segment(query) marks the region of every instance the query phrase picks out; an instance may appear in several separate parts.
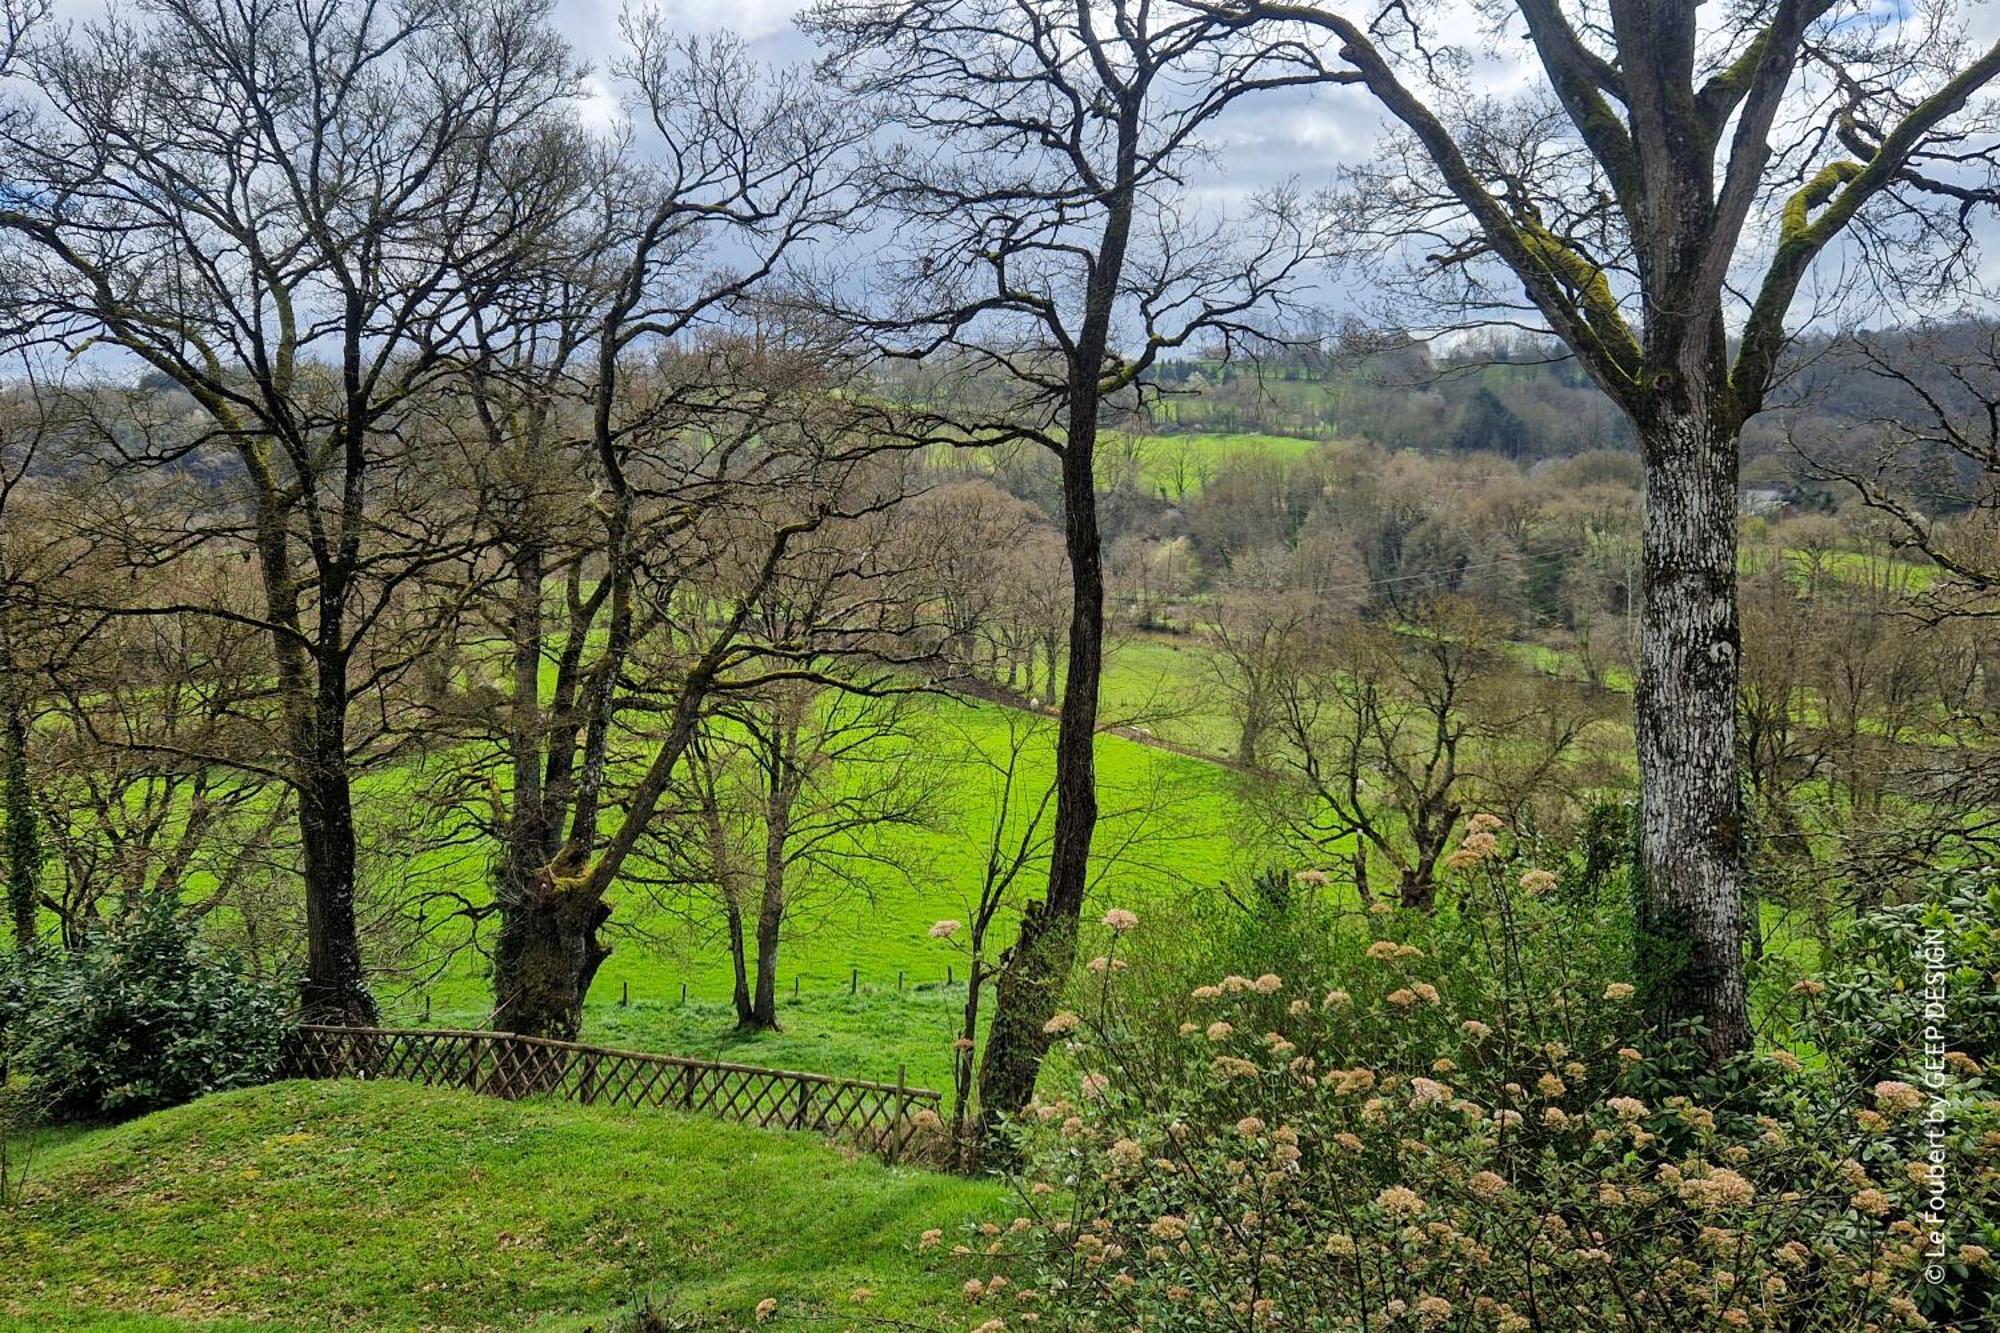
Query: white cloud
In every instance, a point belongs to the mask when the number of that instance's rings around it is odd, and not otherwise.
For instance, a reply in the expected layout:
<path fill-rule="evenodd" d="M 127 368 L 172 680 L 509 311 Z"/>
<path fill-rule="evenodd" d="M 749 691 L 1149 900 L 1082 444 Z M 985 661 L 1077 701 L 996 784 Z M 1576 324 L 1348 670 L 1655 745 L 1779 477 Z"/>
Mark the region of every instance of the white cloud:
<path fill-rule="evenodd" d="M 727 30 L 753 41 L 791 33 L 801 0 L 652 0 L 670 28 L 678 31 L 703 33 Z M 601 61 L 616 52 L 618 45 L 618 18 L 624 6 L 620 0 L 556 0 L 554 22 L 584 56 Z"/>

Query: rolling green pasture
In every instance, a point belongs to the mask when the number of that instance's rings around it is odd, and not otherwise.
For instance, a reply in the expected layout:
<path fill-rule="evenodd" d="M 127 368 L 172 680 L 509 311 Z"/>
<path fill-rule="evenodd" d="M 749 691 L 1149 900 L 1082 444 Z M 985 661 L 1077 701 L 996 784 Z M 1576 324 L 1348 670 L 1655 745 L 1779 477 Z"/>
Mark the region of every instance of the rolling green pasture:
<path fill-rule="evenodd" d="M 912 742 L 937 759 L 941 812 L 934 828 L 897 831 L 861 887 L 805 884 L 780 961 L 781 1033 L 738 1034 L 729 1002 L 733 978 L 725 946 L 712 928 L 713 911 L 697 898 L 657 896 L 635 885 L 616 895 L 614 952 L 597 977 L 585 1013 L 585 1040 L 887 1080 L 903 1072 L 919 1086 L 948 1087 L 966 966 L 962 954 L 927 933 L 936 920 L 968 918 L 998 800 L 998 775 L 978 757 L 999 757 L 1022 714 L 990 704 L 941 699 L 925 703 Z M 1148 902 L 1238 879 L 1286 855 L 1248 835 L 1228 768 L 1119 735 L 1103 734 L 1097 744 L 1103 818 L 1097 840 L 1103 858 L 1090 915 L 1115 904 L 1144 912 Z M 1222 759 L 1235 748 L 1233 724 L 1218 703 L 1198 642 L 1159 636 L 1120 638 L 1110 654 L 1101 713 L 1106 724 L 1142 729 L 1162 742 Z M 491 1009 L 490 985 L 481 957 L 466 950 L 440 975 L 385 992 L 392 1021 L 428 1020 L 443 1027 L 483 1025 Z M 481 856 L 457 850 L 423 871 L 474 899 L 484 898 L 486 867 Z M 1028 750 L 1015 818 L 1053 775 L 1053 723 L 1039 731 Z M 993 936 L 1001 946 L 1012 938 L 1013 922 L 1003 918 Z M 1024 884 L 1031 892 L 1043 866 L 1039 861 Z"/>
<path fill-rule="evenodd" d="M 1281 412 L 1289 413 L 1303 421 L 1308 416 L 1323 426 L 1339 419 L 1343 385 L 1329 385 L 1318 378 L 1286 378 L 1270 375 L 1256 385 L 1256 396 Z M 1245 409 L 1237 403 L 1211 394 L 1174 395 L 1156 406 L 1154 412 L 1161 420 L 1174 422 L 1184 428 L 1227 429 L 1236 424 Z M 1255 372 L 1246 368 L 1235 371 L 1236 377 L 1254 377 Z M 1215 368 L 1207 366 L 1204 373 L 1215 374 Z"/>
<path fill-rule="evenodd" d="M 1195 496 L 1226 463 L 1239 458 L 1271 457 L 1286 461 L 1302 459 L 1321 446 L 1321 439 L 1245 432 L 1213 431 L 1188 433 L 1136 435 L 1123 432 L 1107 432 L 1100 437 L 1097 458 L 1098 485 L 1105 491 L 1127 483 L 1150 495 L 1162 495 L 1177 502 Z M 939 448 L 934 458 L 942 465 L 960 472 L 981 473 L 993 467 L 993 459 L 983 454 Z"/>
<path fill-rule="evenodd" d="M 1791 580 L 1803 588 L 1812 579 L 1815 562 L 1822 576 L 1850 584 L 1904 594 L 1922 593 L 1931 587 L 1941 575 L 1939 567 L 1926 561 L 1910 560 L 1879 553 L 1845 550 L 1814 553 L 1795 547 L 1774 548 L 1745 545 L 1739 553 L 1738 566 L 1745 575 L 1768 571 L 1774 558 L 1785 561 Z"/>
<path fill-rule="evenodd" d="M 994 705 L 941 698 L 922 701 L 911 741 L 934 765 L 936 817 L 928 828 L 896 831 L 855 884 L 807 883 L 794 887 L 798 904 L 779 966 L 782 1032 L 738 1035 L 729 1005 L 733 977 L 713 906 L 697 895 L 629 883 L 614 895 L 613 952 L 596 979 L 585 1013 L 585 1040 L 887 1080 L 903 1074 L 920 1087 L 947 1088 L 967 960 L 927 932 L 938 919 L 968 917 L 998 796 L 998 776 L 990 766 L 1025 715 Z M 1235 729 L 1215 686 L 1206 648 L 1191 636 L 1121 635 L 1111 643 L 1101 711 L 1104 723 L 1141 733 L 1099 736 L 1098 753 L 1105 815 L 1098 844 L 1103 861 L 1091 916 L 1114 904 L 1145 912 L 1147 902 L 1213 886 L 1287 857 L 1280 848 L 1261 845 L 1236 805 L 1234 775 L 1224 766 L 1163 749 L 1162 745 L 1225 760 L 1235 749 Z M 399 959 L 377 986 L 389 1022 L 484 1027 L 491 1012 L 490 978 L 463 922 L 450 922 L 415 956 Z M 440 889 L 487 901 L 490 847 L 472 838 L 463 845 L 374 861 L 398 877 L 397 890 Z M 418 766 L 377 773 L 363 783 L 363 809 L 417 808 L 443 773 Z M 1015 816 L 1052 776 L 1054 727 L 1049 719 L 1029 747 Z M 1521 643 L 1515 647 L 1522 666 L 1572 677 L 1579 671 L 1560 649 Z M 1615 716 L 1598 739 L 1599 749 L 1629 755 L 1629 727 Z M 996 948 L 1012 940 L 1013 922 L 1002 919 L 993 933 Z M 1039 864 L 1022 881 L 1031 892 L 1042 870 Z"/>
<path fill-rule="evenodd" d="M 913 1084 L 947 1087 L 966 966 L 963 954 L 927 933 L 939 919 L 967 919 L 981 877 L 987 837 L 999 798 L 999 775 L 978 757 L 1004 755 L 1014 713 L 994 705 L 940 699 L 925 702 L 911 742 L 935 758 L 939 812 L 934 827 L 893 831 L 878 863 L 863 868 L 860 886 L 810 881 L 797 887 L 798 916 L 781 949 L 781 1033 L 741 1036 L 733 1031 L 732 970 L 711 909 L 701 898 L 631 886 L 614 895 L 614 951 L 597 976 L 586 1010 L 586 1040 L 890 1080 L 905 1066 Z M 1092 891 L 1096 903 L 1137 907 L 1159 894 L 1215 883 L 1260 862 L 1257 849 L 1241 846 L 1225 769 L 1112 735 L 1098 738 L 1103 869 Z M 414 978 L 383 990 L 390 1021 L 419 1022 L 429 1004 L 430 1022 L 442 1026 L 480 1026 L 490 1014 L 491 994 L 483 957 L 461 949 L 440 976 Z M 456 849 L 433 854 L 412 872 L 412 885 L 447 886 L 478 902 L 487 896 L 484 854 Z M 1051 722 L 1029 744 L 1014 814 L 1021 819 L 1052 775 L 1054 730 Z M 400 772 L 377 780 L 403 788 L 421 782 L 423 774 Z M 1013 923 L 1005 918 L 995 927 L 995 946 L 1011 940 Z"/>
<path fill-rule="evenodd" d="M 1195 495 L 1229 462 L 1245 458 L 1271 458 L 1290 463 L 1302 459 L 1321 447 L 1321 441 L 1304 437 L 1249 433 L 1193 433 L 1129 437 L 1128 447 L 1136 456 L 1139 483 L 1144 490 L 1177 500 Z M 1118 445 L 1099 446 L 1105 454 L 1115 459 Z"/>

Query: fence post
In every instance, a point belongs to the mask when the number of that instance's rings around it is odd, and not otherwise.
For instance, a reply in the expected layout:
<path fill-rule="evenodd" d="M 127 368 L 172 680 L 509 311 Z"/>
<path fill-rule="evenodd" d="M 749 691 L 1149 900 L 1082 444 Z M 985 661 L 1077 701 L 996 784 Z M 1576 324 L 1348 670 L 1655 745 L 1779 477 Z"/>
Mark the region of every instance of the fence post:
<path fill-rule="evenodd" d="M 802 1080 L 794 1084 L 796 1091 L 796 1106 L 790 1116 L 789 1127 L 796 1130 L 805 1127 L 809 1101 L 809 1084 Z"/>
<path fill-rule="evenodd" d="M 892 1162 L 899 1158 L 906 1140 L 907 1128 L 907 1064 L 899 1064 L 897 1078 L 897 1094 L 896 1111 L 892 1120 L 889 1158 Z"/>
<path fill-rule="evenodd" d="M 850 994 L 858 994 L 858 966 L 851 967 L 850 988 Z"/>
<path fill-rule="evenodd" d="M 500 1084 L 500 1096 L 507 1100 L 514 1100 L 518 1098 L 517 1081 L 523 1062 L 517 1038 L 511 1033 L 502 1036 L 496 1043 L 496 1079 Z"/>

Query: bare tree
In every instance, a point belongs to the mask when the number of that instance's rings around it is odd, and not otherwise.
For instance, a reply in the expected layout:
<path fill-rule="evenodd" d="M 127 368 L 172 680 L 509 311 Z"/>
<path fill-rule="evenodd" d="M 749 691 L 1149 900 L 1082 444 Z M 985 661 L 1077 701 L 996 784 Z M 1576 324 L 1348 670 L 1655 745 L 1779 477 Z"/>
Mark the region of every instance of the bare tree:
<path fill-rule="evenodd" d="M 1353 838 L 1356 889 L 1370 899 L 1369 859 L 1385 862 L 1396 872 L 1398 900 L 1404 906 L 1428 911 L 1435 903 L 1440 863 L 1464 821 L 1483 810 L 1522 823 L 1538 804 L 1567 798 L 1583 753 L 1580 741 L 1598 711 L 1573 687 L 1512 666 L 1504 654 L 1504 623 L 1464 598 L 1439 596 L 1420 604 L 1408 630 L 1353 624 L 1327 629 L 1282 661 L 1269 682 L 1273 732 L 1266 773 L 1250 779 L 1253 798 L 1285 836 L 1304 849 L 1324 853 Z"/>
<path fill-rule="evenodd" d="M 1282 303 L 1303 267 L 1325 250 L 1325 235 L 1293 196 L 1273 192 L 1247 218 L 1225 219 L 1190 202 L 1181 180 L 1217 118 L 1242 98 L 1322 73 L 1296 43 L 1246 41 L 1234 22 L 1214 20 L 1185 5 L 1115 2 L 1103 8 L 1040 0 L 822 0 L 805 21 L 826 46 L 825 69 L 904 135 L 876 160 L 871 180 L 898 224 L 909 256 L 892 267 L 885 302 L 856 319 L 893 355 L 948 357 L 999 402 L 933 399 L 937 437 L 968 445 L 1028 442 L 1057 456 L 1072 597 L 1057 757 L 1057 803 L 1046 899 L 1029 915 L 998 979 L 992 1031 L 980 1077 L 986 1121 L 1014 1114 L 1028 1102 L 1048 1037 L 1042 1030 L 1072 965 L 1097 812 L 1094 748 L 1104 644 L 1104 585 L 1098 509 L 1100 419 L 1108 405 L 1136 406 L 1149 395 L 1162 353 L 1203 340 L 1236 338 Z"/>
<path fill-rule="evenodd" d="M 1815 937 L 1831 949 L 1839 913 L 1913 897 L 1938 866 L 1988 860 L 2000 825 L 2000 763 L 1984 740 L 1991 732 L 1995 701 L 1981 682 L 1997 651 L 1989 619 L 1958 615 L 1913 634 L 1935 607 L 1930 585 L 1910 585 L 1906 565 L 1880 554 L 1815 574 L 1810 563 L 1777 553 L 1748 585 L 1744 604 L 1746 653 L 1739 709 L 1746 796 L 1756 835 L 1750 863 L 1758 897 L 1802 913 Z"/>
<path fill-rule="evenodd" d="M 1017 663 L 1023 670 L 1023 685 L 1031 700 L 1055 700 L 1061 697 L 1060 673 L 1071 619 L 1067 557 L 1062 537 L 1046 525 L 1032 528 L 1017 541 L 1001 568 L 1003 583 L 997 625 L 1008 655 L 1007 684 L 1014 687 Z M 1037 685 L 1036 668 L 1038 658 L 1042 674 Z"/>
<path fill-rule="evenodd" d="M 968 731 L 961 736 L 966 761 L 993 783 L 991 809 L 983 812 L 986 831 L 978 881 L 966 896 L 966 919 L 937 922 L 931 933 L 962 954 L 967 962 L 965 998 L 960 1010 L 960 1027 L 954 1046 L 951 1140 L 962 1169 L 977 1162 L 981 1138 L 974 1118 L 978 1047 L 986 989 L 999 970 L 992 934 L 1003 914 L 1023 909 L 1035 872 L 1049 853 L 1055 785 L 1034 782 L 1030 767 L 1035 752 L 1048 742 L 1049 721 L 1042 715 L 1009 709 L 1005 715 L 1007 731 L 1004 748 L 996 753 Z"/>
<path fill-rule="evenodd" d="M 1029 917 L 1047 909 L 1032 895 L 1053 849 L 1055 805 L 1060 787 L 1046 775 L 1052 726 L 1044 713 L 1010 708 L 1004 711 L 1005 736 L 997 739 L 984 724 L 957 727 L 962 777 L 950 784 L 964 802 L 955 813 L 970 835 L 975 830 L 980 856 L 976 878 L 960 887 L 965 916 L 936 922 L 931 934 L 965 958 L 967 985 L 955 1047 L 952 1140 L 961 1167 L 974 1168 L 996 1144 L 981 1128 L 988 1117 L 980 1104 L 981 1018 L 994 981 L 1006 975 L 1012 947 L 998 947 L 999 931 L 1014 914 Z M 1110 791 L 1091 862 L 1090 888 L 1096 890 L 1114 873 L 1143 876 L 1159 884 L 1181 878 L 1171 863 L 1175 849 L 1206 834 L 1197 811 L 1209 809 L 1214 790 L 1204 782 L 1185 784 L 1169 762 L 1154 762 L 1136 784 Z"/>
<path fill-rule="evenodd" d="M 454 550 L 417 492 L 411 402 L 451 366 L 480 296 L 480 276 L 504 269 L 561 199 L 565 181 L 547 166 L 570 134 L 577 72 L 539 4 L 375 6 L 351 0 L 248 8 L 167 1 L 136 24 L 117 18 L 26 45 L 19 70 L 39 91 L 32 113 L 9 116 L 0 130 L 0 166 L 12 184 L 0 216 L 36 324 L 29 334 L 79 351 L 96 342 L 130 355 L 191 400 L 199 420 L 159 433 L 126 421 L 108 425 L 102 455 L 137 468 L 173 468 L 226 478 L 190 513 L 124 516 L 145 561 L 240 552 L 254 561 L 261 606 L 143 603 L 114 608 L 119 614 L 212 616 L 255 625 L 267 635 L 303 854 L 308 945 L 302 1003 L 312 1018 L 367 1021 L 375 1016 L 355 922 L 356 838 L 352 770 L 372 739 L 353 730 L 352 704 L 405 671 L 422 647 L 370 645 L 408 585 Z"/>
<path fill-rule="evenodd" d="M 478 748 L 439 753 L 449 799 L 497 849 L 496 895 L 490 904 L 437 886 L 428 891 L 476 921 L 498 916 L 494 953 L 496 1019 L 510 1030 L 575 1035 L 592 978 L 609 952 L 610 890 L 635 854 L 644 862 L 654 823 L 683 797 L 683 762 L 725 699 L 847 672 L 856 688 L 889 689 L 886 676 L 907 665 L 897 646 L 928 641 L 886 590 L 908 576 L 876 524 L 906 491 L 903 468 L 875 465 L 882 446 L 859 413 L 840 408 L 838 369 L 820 345 L 771 339 L 760 348 L 729 338 L 658 358 L 650 374 L 620 372 L 625 385 L 609 451 L 590 448 L 586 475 L 601 479 L 608 458 L 630 505 L 609 484 L 563 528 L 541 528 L 546 564 L 526 565 L 516 547 L 483 623 L 467 623 L 463 648 L 472 659 L 506 663 L 499 677 L 446 697 L 439 715 Z M 806 626 L 779 625 L 781 606 L 812 605 Z M 553 589 L 560 615 L 545 615 L 542 601 Z"/>
<path fill-rule="evenodd" d="M 1278 718 L 1280 682 L 1292 674 L 1298 655 L 1309 651 L 1317 629 L 1333 611 L 1319 598 L 1307 592 L 1246 588 L 1226 590 L 1203 625 L 1212 651 L 1202 658 L 1205 673 L 1224 703 L 1237 727 L 1236 762 L 1241 768 L 1254 769 L 1261 760 L 1264 739 Z"/>
<path fill-rule="evenodd" d="M 1889 411 L 1876 413 L 1867 445 L 1857 448 L 1793 436 L 1793 443 L 1817 471 L 1852 488 L 1865 507 L 1887 518 L 1896 541 L 1934 563 L 1944 576 L 1925 587 L 1910 609 L 1929 620 L 2000 616 L 2000 469 L 2000 326 L 1981 322 L 1841 339 L 1830 360 L 1862 369 L 1889 390 Z"/>
<path fill-rule="evenodd" d="M 670 860 L 682 881 L 708 886 L 720 901 L 736 981 L 734 999 L 740 1029 L 778 1030 L 777 994 L 782 943 L 840 902 L 871 897 L 880 878 L 910 873 L 897 854 L 897 833 L 931 823 L 938 784 L 910 733 L 906 694 L 861 692 L 800 678 L 724 699 L 706 730 L 692 784 L 694 817 L 662 832 L 681 848 Z"/>
<path fill-rule="evenodd" d="M 1484 319 L 1537 321 L 1560 337 L 1636 428 L 1647 469 L 1638 724 L 1650 1003 L 1661 1018 L 1699 1018 L 1717 1058 L 1748 1043 L 1742 942 L 1740 812 L 1734 727 L 1740 641 L 1735 607 L 1736 477 L 1742 426 L 1766 405 L 1805 280 L 1821 256 L 1836 252 L 1883 291 L 1912 297 L 1947 289 L 1968 271 L 1970 210 L 1995 199 L 1994 137 L 1973 96 L 2000 74 L 2000 47 L 1967 49 L 1952 6 L 1919 6 L 1882 22 L 1845 0 L 1771 0 L 1721 7 L 1643 0 L 1517 0 L 1480 6 L 1492 33 L 1531 42 L 1541 76 L 1516 96 L 1485 96 L 1468 82 L 1473 63 L 1430 11 L 1399 2 L 1375 7 L 1251 0 L 1216 5 L 1217 13 L 1261 20 L 1275 37 L 1319 34 L 1398 125 L 1381 170 L 1365 173 L 1356 193 L 1378 233 L 1419 254 L 1428 297 Z"/>
<path fill-rule="evenodd" d="M 63 656 L 59 672 L 53 672 L 38 736 L 41 754 L 34 785 L 47 821 L 52 866 L 41 904 L 57 918 L 65 946 L 75 947 L 104 926 L 131 919 L 149 903 L 170 903 L 198 918 L 229 906 L 248 937 L 292 936 L 280 956 L 295 960 L 295 919 L 277 925 L 246 906 L 237 891 L 250 879 L 277 877 L 297 849 L 284 843 L 295 818 L 289 791 L 263 767 L 269 732 L 255 716 L 269 678 L 268 644 L 252 630 L 214 617 L 100 618 Z"/>
<path fill-rule="evenodd" d="M 499 919 L 493 942 L 497 1023 L 517 1031 L 575 1036 L 588 986 L 608 951 L 606 892 L 645 833 L 743 644 L 746 622 L 785 571 L 789 546 L 852 501 L 872 513 L 896 488 L 864 497 L 854 484 L 870 453 L 865 406 L 839 396 L 845 369 L 838 342 L 757 303 L 796 249 L 845 223 L 854 201 L 842 155 L 859 131 L 853 114 L 806 82 L 757 65 L 734 38 L 674 38 L 656 12 L 624 19 L 625 52 L 612 69 L 636 114 L 629 135 L 609 145 L 577 144 L 549 172 L 575 180 L 574 206 L 491 284 L 467 338 L 474 348 L 442 409 L 464 434 L 459 471 L 482 500 L 479 551 L 456 574 L 473 613 L 460 648 L 476 662 L 507 661 L 486 707 L 473 688 L 445 692 L 437 718 L 447 733 L 477 743 L 476 754 L 440 754 L 452 802 L 497 849 L 492 902 L 431 888 L 462 916 Z"/>
<path fill-rule="evenodd" d="M 1011 567 L 1013 553 L 1040 525 L 1035 507 L 1010 495 L 987 479 L 972 479 L 935 485 L 910 499 L 902 513 L 899 529 L 910 547 L 922 591 L 936 602 L 942 623 L 939 671 L 944 675 L 974 672 L 986 664 L 979 661 L 981 646 L 992 647 L 1005 635 L 996 622 L 1019 573 Z M 1009 685 L 1015 682 L 1015 663 L 1008 663 Z"/>

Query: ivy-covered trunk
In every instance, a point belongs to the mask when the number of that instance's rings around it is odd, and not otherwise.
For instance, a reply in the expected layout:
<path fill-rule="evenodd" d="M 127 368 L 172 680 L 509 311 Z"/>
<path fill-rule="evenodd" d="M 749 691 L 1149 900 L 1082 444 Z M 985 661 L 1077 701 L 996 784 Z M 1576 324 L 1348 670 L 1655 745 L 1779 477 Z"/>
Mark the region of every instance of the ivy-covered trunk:
<path fill-rule="evenodd" d="M 1708 1049 L 1719 1058 L 1749 1045 L 1742 938 L 1741 800 L 1736 778 L 1736 703 L 1740 650 L 1736 602 L 1737 440 L 1729 425 L 1697 406 L 1640 424 L 1647 479 L 1637 734 L 1641 779 L 1640 872 L 1641 945 L 1651 1008 L 1664 1021 L 1696 1020 L 1705 1027 Z"/>
<path fill-rule="evenodd" d="M 774 778 L 766 804 L 766 837 L 763 891 L 756 926 L 756 976 L 753 1002 L 747 1027 L 774 1032 L 779 1026 L 776 1010 L 777 973 L 781 932 L 786 910 L 786 882 L 791 814 L 798 790 L 793 766 L 785 763 Z"/>
<path fill-rule="evenodd" d="M 27 751 L 28 731 L 24 710 L 18 700 L 8 699 L 5 705 L 4 734 L 5 755 L 4 804 L 7 902 L 16 950 L 25 953 L 34 949 L 38 940 L 37 919 L 38 886 L 43 857 L 38 813 L 31 786 Z"/>
<path fill-rule="evenodd" d="M 598 931 L 610 915 L 609 905 L 581 879 L 568 879 L 542 867 L 526 877 L 525 882 L 502 887 L 508 898 L 494 955 L 495 1026 L 503 1031 L 574 1041 L 581 1029 L 583 1004 L 599 967 L 610 951 L 599 942 Z"/>

